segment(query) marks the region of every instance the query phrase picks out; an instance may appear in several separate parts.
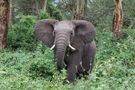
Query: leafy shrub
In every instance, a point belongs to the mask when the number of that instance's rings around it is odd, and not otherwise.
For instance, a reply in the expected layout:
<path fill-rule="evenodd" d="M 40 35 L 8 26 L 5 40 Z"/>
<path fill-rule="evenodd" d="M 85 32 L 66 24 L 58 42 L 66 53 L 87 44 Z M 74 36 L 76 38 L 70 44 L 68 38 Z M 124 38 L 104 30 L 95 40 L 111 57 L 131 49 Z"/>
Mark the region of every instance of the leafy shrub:
<path fill-rule="evenodd" d="M 60 10 L 55 6 L 51 3 L 48 3 L 48 7 L 47 12 L 48 12 L 50 17 L 58 20 L 62 20 L 64 18 Z"/>
<path fill-rule="evenodd" d="M 40 12 L 39 19 L 45 19 L 50 18 L 49 14 L 48 13 L 41 10 Z"/>
<path fill-rule="evenodd" d="M 34 56 L 36 59 L 36 60 L 31 63 L 29 67 L 29 72 L 31 77 L 32 75 L 33 78 L 37 77 L 41 77 L 46 78 L 48 77 L 48 79 L 52 78 L 53 74 L 54 73 L 56 69 L 53 58 L 53 53 L 46 47 L 42 47 L 44 46 L 40 43 L 39 43 L 35 51 Z"/>
<path fill-rule="evenodd" d="M 113 37 L 114 37 L 112 33 L 107 30 L 102 30 L 101 28 L 97 28 L 96 43 L 97 47 L 97 51 L 93 70 L 87 81 L 83 78 L 75 81 L 73 84 L 65 85 L 62 84 L 64 79 L 66 75 L 66 71 L 64 70 L 63 69 L 63 73 L 59 73 L 53 60 L 53 56 L 52 51 L 49 50 L 46 46 L 39 43 L 36 46 L 36 48 L 32 48 L 33 52 L 30 52 L 22 50 L 26 47 L 21 47 L 19 48 L 15 51 L 11 49 L 10 48 L 4 50 L 0 50 L 0 89 L 3 90 L 31 90 L 35 89 L 48 90 L 61 90 L 61 88 L 64 90 L 134 90 L 135 80 L 135 49 L 135 36 L 134 29 L 129 28 L 127 29 L 123 29 L 122 32 L 127 33 L 128 33 L 128 37 L 126 38 L 122 38 L 118 41 L 116 42 Z M 10 31 L 12 38 L 9 38 L 11 41 L 14 37 L 15 39 L 16 33 Z M 25 33 L 24 35 L 23 39 L 25 37 Z M 29 23 L 27 23 L 30 27 Z"/>
<path fill-rule="evenodd" d="M 45 11 L 41 10 L 39 15 L 39 19 L 46 19 L 51 18 L 59 20 L 62 20 L 64 18 L 60 10 L 55 6 L 51 3 L 47 3 L 50 5 L 46 5 L 49 7 L 47 7 L 47 11 Z"/>
<path fill-rule="evenodd" d="M 33 34 L 33 27 L 36 22 L 36 17 L 32 16 L 21 16 L 18 21 L 14 24 L 12 25 L 11 29 L 8 34 L 8 46 L 12 48 L 12 49 L 23 48 L 27 50 L 34 50 L 34 48 L 36 48 L 37 41 L 34 35 Z"/>

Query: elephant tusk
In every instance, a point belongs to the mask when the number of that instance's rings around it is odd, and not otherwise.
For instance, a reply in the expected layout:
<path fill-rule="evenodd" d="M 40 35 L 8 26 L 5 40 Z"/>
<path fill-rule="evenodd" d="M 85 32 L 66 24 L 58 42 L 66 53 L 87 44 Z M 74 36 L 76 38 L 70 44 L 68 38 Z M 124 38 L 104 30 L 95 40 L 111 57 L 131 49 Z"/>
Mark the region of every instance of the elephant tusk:
<path fill-rule="evenodd" d="M 72 46 L 69 44 L 69 47 L 73 50 L 75 51 L 76 49 Z"/>
<path fill-rule="evenodd" d="M 49 49 L 53 50 L 55 48 L 55 44 Z"/>

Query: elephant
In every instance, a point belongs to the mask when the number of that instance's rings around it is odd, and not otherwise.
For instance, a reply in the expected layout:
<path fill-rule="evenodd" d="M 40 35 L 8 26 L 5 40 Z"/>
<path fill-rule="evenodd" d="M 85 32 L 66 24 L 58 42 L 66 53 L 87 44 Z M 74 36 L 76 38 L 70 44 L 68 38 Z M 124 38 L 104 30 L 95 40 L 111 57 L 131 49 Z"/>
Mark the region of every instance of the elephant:
<path fill-rule="evenodd" d="M 84 20 L 66 20 L 60 21 L 53 19 L 42 19 L 37 22 L 34 27 L 34 35 L 45 44 L 54 51 L 55 58 L 58 70 L 61 71 L 61 69 L 66 68 L 67 72 L 67 76 L 64 81 L 64 82 L 69 83 L 73 82 L 78 76 L 82 76 L 84 75 L 88 76 L 91 72 L 93 67 L 93 64 L 96 52 L 96 42 L 95 44 L 96 31 L 94 26 L 91 22 Z"/>

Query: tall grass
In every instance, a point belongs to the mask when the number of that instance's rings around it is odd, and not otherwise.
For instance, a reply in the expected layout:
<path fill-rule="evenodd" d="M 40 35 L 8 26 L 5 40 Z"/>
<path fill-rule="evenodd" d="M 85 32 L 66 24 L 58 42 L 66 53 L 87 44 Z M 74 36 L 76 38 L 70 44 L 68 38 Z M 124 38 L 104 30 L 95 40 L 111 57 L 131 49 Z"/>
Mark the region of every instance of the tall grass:
<path fill-rule="evenodd" d="M 55 65 L 56 65 L 53 59 L 53 53 L 47 47 L 43 45 L 42 45 L 39 41 L 35 49 L 31 51 L 26 50 L 27 48 L 28 47 L 19 48 L 15 50 L 11 49 L 13 47 L 8 47 L 7 49 L 3 50 L 0 51 L 0 90 L 133 90 L 135 89 L 134 84 L 135 86 L 135 37 L 133 33 L 133 29 L 126 29 L 122 30 L 125 32 L 129 32 L 128 37 L 124 38 L 123 38 L 117 42 L 113 39 L 113 36 L 111 32 L 107 31 L 103 31 L 98 28 L 97 31 L 97 35 L 96 39 L 97 49 L 96 57 L 93 70 L 87 81 L 83 78 L 79 80 L 78 78 L 73 84 L 65 85 L 62 84 L 64 79 L 66 75 L 66 71 L 64 69 L 62 73 L 58 72 Z"/>

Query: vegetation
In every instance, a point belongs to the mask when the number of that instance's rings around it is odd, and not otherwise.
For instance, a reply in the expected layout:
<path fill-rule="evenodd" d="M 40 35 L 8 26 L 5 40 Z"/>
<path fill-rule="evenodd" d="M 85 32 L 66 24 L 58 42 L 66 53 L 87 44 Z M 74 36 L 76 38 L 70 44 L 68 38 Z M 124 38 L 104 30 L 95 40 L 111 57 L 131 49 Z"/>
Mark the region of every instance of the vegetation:
<path fill-rule="evenodd" d="M 16 19 L 18 19 L 15 24 L 12 25 L 11 29 L 8 34 L 8 47 L 13 48 L 11 49 L 23 48 L 25 47 L 27 49 L 32 50 L 36 48 L 37 44 L 36 45 L 37 41 L 34 35 L 33 34 L 33 27 L 37 20 L 36 21 L 36 17 L 32 16 L 21 16 Z"/>
<path fill-rule="evenodd" d="M 60 5 L 64 3 L 62 2 L 67 0 L 61 0 L 58 2 L 53 2 L 56 0 L 48 0 L 48 4 L 46 12 L 41 9 L 39 14 L 37 15 L 34 13 L 29 14 L 30 12 L 26 10 L 26 12 L 22 7 L 21 10 L 16 2 L 12 4 L 14 8 L 13 10 L 12 24 L 9 29 L 7 37 L 7 48 L 0 50 L 0 90 L 134 90 L 135 80 L 135 28 L 134 24 L 135 22 L 134 17 L 135 19 L 135 14 L 133 6 L 135 5 L 135 0 L 129 0 L 131 1 L 125 0 L 123 2 L 124 16 L 123 26 L 121 34 L 121 40 L 116 41 L 111 31 L 112 13 L 113 12 L 112 5 L 113 1 L 105 0 L 93 0 L 95 1 L 89 0 L 87 3 L 88 6 L 86 10 L 87 11 L 84 18 L 87 20 L 92 21 L 96 27 L 97 34 L 96 37 L 97 52 L 93 70 L 91 74 L 86 81 L 86 78 L 76 79 L 75 83 L 63 85 L 63 80 L 66 75 L 66 70 L 62 69 L 62 73 L 58 72 L 53 56 L 53 52 L 47 47 L 36 39 L 33 34 L 33 27 L 38 19 L 51 18 L 60 19 L 58 20 L 66 19 L 72 17 L 72 13 L 63 9 L 66 6 L 60 7 Z M 26 0 L 21 1 L 31 2 Z M 66 1 L 65 4 L 69 4 Z"/>
<path fill-rule="evenodd" d="M 65 76 L 65 70 L 63 70 L 63 73 L 59 73 L 56 68 L 54 61 L 53 63 L 53 58 L 52 51 L 45 47 L 43 53 L 42 47 L 43 47 L 41 43 L 39 43 L 34 51 L 27 51 L 23 50 L 28 48 L 24 46 L 24 49 L 12 50 L 9 48 L 0 51 L 0 84 L 1 90 L 39 90 L 37 89 L 46 90 L 62 90 L 60 89 L 67 90 L 119 90 L 134 90 L 135 78 L 135 61 L 134 63 L 135 57 L 135 46 L 135 41 L 134 43 L 135 37 L 132 30 L 133 29 L 125 29 L 124 32 L 130 32 L 128 37 L 126 38 L 123 37 L 119 42 L 114 41 L 112 33 L 107 31 L 102 32 L 99 27 L 98 29 L 97 27 L 97 39 L 96 37 L 97 45 L 97 51 L 96 58 L 93 71 L 88 80 L 85 80 L 83 77 L 81 80 L 77 79 L 73 84 L 67 85 L 63 85 L 63 80 Z"/>

